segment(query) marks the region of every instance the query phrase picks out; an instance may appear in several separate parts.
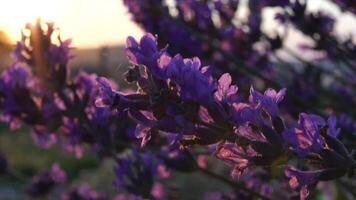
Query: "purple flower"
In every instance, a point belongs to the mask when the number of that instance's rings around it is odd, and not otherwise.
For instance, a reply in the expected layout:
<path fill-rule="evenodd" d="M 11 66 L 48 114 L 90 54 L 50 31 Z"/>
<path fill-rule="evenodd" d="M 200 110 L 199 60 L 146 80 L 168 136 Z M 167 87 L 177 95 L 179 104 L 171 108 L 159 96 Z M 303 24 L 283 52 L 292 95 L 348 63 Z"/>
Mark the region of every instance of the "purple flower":
<path fill-rule="evenodd" d="M 166 193 L 165 189 L 163 185 L 157 182 L 155 183 L 154 184 L 151 191 L 152 196 L 156 199 L 165 199 L 166 197 Z"/>
<path fill-rule="evenodd" d="M 258 113 L 250 104 L 244 103 L 240 102 L 242 103 L 234 103 L 233 106 L 233 119 L 236 124 L 243 125 L 248 122 L 257 122 L 258 125 L 259 120 L 260 122 Z"/>
<path fill-rule="evenodd" d="M 217 90 L 215 93 L 215 97 L 216 97 L 218 101 L 223 101 L 229 103 L 231 103 L 235 101 L 236 99 L 236 94 L 238 89 L 237 86 L 233 85 L 231 85 L 232 81 L 230 74 L 226 73 L 222 75 L 218 81 Z"/>
<path fill-rule="evenodd" d="M 49 131 L 46 127 L 39 125 L 33 127 L 32 138 L 38 146 L 45 148 L 49 148 L 50 147 L 57 142 L 57 137 L 55 133 Z"/>
<path fill-rule="evenodd" d="M 333 168 L 329 169 L 325 169 L 314 171 L 301 171 L 289 166 L 287 166 L 284 171 L 286 176 L 290 178 L 289 183 L 290 187 L 293 189 L 299 190 L 300 192 L 300 199 L 303 200 L 307 198 L 309 194 L 309 192 L 318 182 L 319 181 L 328 181 L 342 176 L 345 174 L 345 170 L 341 169 Z"/>
<path fill-rule="evenodd" d="M 265 142 L 266 140 L 264 136 L 251 128 L 252 127 L 245 125 L 247 126 L 239 126 L 236 131 L 236 134 L 247 139 L 251 141 L 256 141 Z"/>
<path fill-rule="evenodd" d="M 142 108 L 146 109 L 148 105 L 148 102 L 144 95 L 140 95 L 132 94 L 132 95 L 121 92 L 114 91 L 111 85 L 114 85 L 107 79 L 102 77 L 98 77 L 97 79 L 98 87 L 98 92 L 96 95 L 95 105 L 99 108 L 105 107 L 113 109 L 113 108 L 117 109 L 121 111 L 125 109 L 126 108 L 130 107 L 138 109 L 142 109 Z"/>
<path fill-rule="evenodd" d="M 133 110 L 130 110 L 129 114 L 132 120 L 133 120 L 137 123 L 134 133 L 135 137 L 141 140 L 141 147 L 142 147 L 150 140 L 151 136 L 151 131 L 152 131 L 158 126 L 158 122 L 151 112 L 148 112 L 140 111 L 132 109 Z"/>
<path fill-rule="evenodd" d="M 18 41 L 16 44 L 15 48 L 12 54 L 15 59 L 20 62 L 29 62 L 29 56 L 27 51 L 26 53 L 26 45 L 24 40 L 25 36 L 23 35 L 21 36 L 23 37 L 22 41 Z"/>
<path fill-rule="evenodd" d="M 241 176 L 244 171 L 252 164 L 250 158 L 252 156 L 257 154 L 249 150 L 246 150 L 239 146 L 235 144 L 231 143 L 227 143 L 222 146 L 223 147 L 218 147 L 218 149 L 216 153 L 217 158 L 227 163 L 233 167 L 233 169 L 231 173 L 232 177 L 237 177 Z"/>
<path fill-rule="evenodd" d="M 209 68 L 207 67 L 201 67 L 201 63 L 199 59 L 195 57 L 191 59 L 184 59 L 179 55 L 177 55 L 171 59 L 171 61 L 167 67 L 167 77 L 179 87 L 179 93 L 183 100 L 197 102 L 205 104 L 210 104 L 213 100 L 213 95 L 216 89 L 216 84 L 210 75 Z"/>
<path fill-rule="evenodd" d="M 115 96 L 116 96 L 112 89 L 110 84 L 108 80 L 102 77 L 99 77 L 96 79 L 99 85 L 99 93 L 98 97 L 95 102 L 95 105 L 98 107 L 111 107 L 114 103 Z"/>
<path fill-rule="evenodd" d="M 58 184 L 62 183 L 66 181 L 66 173 L 62 170 L 58 164 L 53 164 L 50 170 L 44 171 L 37 175 L 32 178 L 31 183 L 27 188 L 26 191 L 27 194 L 33 197 L 37 197 L 46 195 L 54 188 L 56 184 Z"/>
<path fill-rule="evenodd" d="M 257 109 L 261 109 L 265 110 L 268 114 L 274 117 L 278 116 L 279 112 L 278 105 L 283 99 L 285 95 L 286 91 L 286 88 L 282 89 L 278 92 L 272 89 L 268 89 L 262 94 L 257 91 L 252 87 L 251 87 L 250 91 L 250 95 L 249 99 L 251 103 L 255 105 Z"/>
<path fill-rule="evenodd" d="M 140 43 L 136 43 L 138 42 L 132 37 L 128 37 L 126 42 L 127 48 L 126 46 L 125 52 L 130 62 L 136 65 L 142 65 L 146 66 L 155 77 L 159 79 L 164 79 L 166 78 L 165 74 L 164 69 L 160 68 L 163 66 L 158 64 L 159 59 L 163 56 L 162 58 L 163 60 L 169 58 L 164 56 L 165 52 L 165 49 L 159 50 L 157 46 L 157 40 L 154 36 L 150 34 L 146 34 L 141 38 Z"/>
<path fill-rule="evenodd" d="M 25 66 L 18 63 L 14 63 L 12 66 L 4 70 L 1 76 L 1 80 L 9 87 L 14 88 L 12 89 L 19 88 L 26 88 L 30 86 L 33 82 L 31 78 L 32 75 L 29 69 Z"/>
<path fill-rule="evenodd" d="M 153 156 L 151 153 L 147 152 L 145 154 L 141 154 L 137 151 L 133 150 L 131 154 L 127 156 L 122 158 L 118 158 L 116 161 L 117 165 L 114 170 L 116 177 L 114 184 L 115 186 L 123 188 L 127 190 L 128 192 L 146 197 L 150 195 L 152 187 L 154 182 L 154 178 L 157 173 L 157 165 Z"/>
<path fill-rule="evenodd" d="M 306 199 L 309 194 L 310 187 L 317 183 L 320 172 L 308 172 L 300 171 L 296 169 L 291 167 L 287 167 L 285 170 L 285 174 L 289 179 L 290 177 L 289 184 L 292 189 L 296 189 L 300 191 L 300 199 L 302 200 Z"/>
<path fill-rule="evenodd" d="M 97 81 L 96 82 L 97 76 L 97 75 L 84 72 L 80 72 L 74 79 L 75 91 L 72 91 L 76 94 L 71 94 L 66 98 L 70 99 L 74 98 L 74 100 L 77 105 L 77 107 L 80 103 L 82 107 L 89 106 L 93 106 L 94 104 L 95 99 L 98 92 Z"/>
<path fill-rule="evenodd" d="M 0 104 L 1 114 L 0 119 L 10 124 L 11 129 L 18 128 L 21 124 L 21 122 L 25 122 L 33 125 L 39 121 L 41 117 L 40 112 L 38 106 L 38 102 L 36 102 L 31 94 L 30 88 L 35 86 L 36 79 L 32 75 L 30 71 L 26 66 L 16 63 L 10 67 L 4 70 L 0 78 Z"/>
<path fill-rule="evenodd" d="M 337 118 L 334 116 L 330 116 L 327 121 L 328 129 L 328 134 L 333 137 L 337 138 L 340 132 L 340 128 L 338 128 L 336 127 L 337 123 Z"/>
<path fill-rule="evenodd" d="M 287 129 L 284 133 L 284 140 L 288 143 L 293 146 L 300 156 L 305 156 L 308 152 L 312 152 L 319 153 L 323 147 L 324 141 L 320 134 L 320 126 L 325 125 L 325 120 L 319 116 L 305 113 L 301 113 L 299 117 L 298 126 L 297 128 L 293 128 Z"/>
<path fill-rule="evenodd" d="M 73 58 L 74 56 L 70 54 L 70 50 L 72 49 L 70 46 L 72 42 L 69 38 L 68 40 L 62 41 L 61 40 L 59 45 L 55 45 L 53 44 L 50 46 L 48 54 L 49 54 L 49 61 L 53 64 L 58 64 L 62 71 L 64 77 L 64 79 L 67 74 L 66 73 L 66 65 L 68 64 L 69 60 Z"/>
<path fill-rule="evenodd" d="M 344 113 L 342 113 L 338 118 L 338 122 L 340 127 L 352 133 L 355 129 L 356 131 L 356 121 L 352 119 L 352 117 Z"/>

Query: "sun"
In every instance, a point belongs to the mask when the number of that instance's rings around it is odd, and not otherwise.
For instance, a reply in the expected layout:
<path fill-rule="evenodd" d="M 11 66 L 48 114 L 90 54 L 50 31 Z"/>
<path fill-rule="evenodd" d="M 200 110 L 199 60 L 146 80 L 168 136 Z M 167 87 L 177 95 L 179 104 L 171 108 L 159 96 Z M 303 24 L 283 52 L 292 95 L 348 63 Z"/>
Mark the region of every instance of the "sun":
<path fill-rule="evenodd" d="M 131 17 L 128 13 L 126 8 L 121 0 L 0 0 L 0 31 L 4 31 L 11 41 L 13 43 L 21 39 L 21 30 L 25 27 L 26 23 L 35 21 L 37 17 L 41 18 L 42 22 L 54 22 L 56 27 L 60 30 L 61 38 L 73 38 L 73 46 L 80 47 L 86 47 L 96 48 L 105 45 L 116 45 L 125 43 L 127 35 L 139 37 L 143 34 L 142 30 L 130 20 Z"/>
<path fill-rule="evenodd" d="M 59 14 L 61 9 L 60 0 L 6 0 L 0 2 L 0 7 L 2 8 L 0 12 L 0 30 L 5 30 L 9 36 L 12 41 L 18 39 L 21 32 L 20 30 L 24 27 L 26 23 L 30 22 L 34 22 L 37 17 L 39 17 L 44 20 L 49 21 L 55 21 Z"/>

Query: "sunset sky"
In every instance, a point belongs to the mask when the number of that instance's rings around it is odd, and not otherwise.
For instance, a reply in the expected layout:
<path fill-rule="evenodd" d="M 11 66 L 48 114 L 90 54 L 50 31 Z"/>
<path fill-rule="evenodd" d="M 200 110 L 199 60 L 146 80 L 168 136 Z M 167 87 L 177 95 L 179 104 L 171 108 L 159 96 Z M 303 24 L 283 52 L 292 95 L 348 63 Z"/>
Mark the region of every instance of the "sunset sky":
<path fill-rule="evenodd" d="M 106 45 L 122 44 L 127 36 L 130 35 L 137 37 L 142 35 L 142 31 L 131 21 L 128 13 L 121 0 L 0 0 L 0 30 L 4 30 L 14 42 L 19 39 L 21 27 L 28 21 L 34 21 L 37 15 L 44 19 L 54 21 L 61 31 L 63 38 L 73 38 L 74 46 L 85 47 L 94 47 Z"/>
<path fill-rule="evenodd" d="M 4 30 L 8 34 L 12 41 L 17 41 L 20 37 L 20 30 L 27 21 L 34 21 L 37 15 L 46 20 L 54 21 L 60 29 L 62 34 L 62 38 L 73 38 L 74 46 L 81 47 L 98 47 L 104 45 L 111 45 L 122 44 L 127 36 L 131 35 L 138 38 L 143 32 L 134 23 L 130 21 L 130 17 L 121 0 L 0 0 L 0 30 Z M 321 8 L 337 15 L 340 13 L 325 0 L 310 0 L 308 5 L 310 9 Z M 345 24 L 351 24 L 356 23 L 351 16 L 343 15 L 341 24 L 336 27 L 343 32 L 355 32 L 351 26 L 345 26 Z M 265 27 L 270 28 L 269 22 Z"/>

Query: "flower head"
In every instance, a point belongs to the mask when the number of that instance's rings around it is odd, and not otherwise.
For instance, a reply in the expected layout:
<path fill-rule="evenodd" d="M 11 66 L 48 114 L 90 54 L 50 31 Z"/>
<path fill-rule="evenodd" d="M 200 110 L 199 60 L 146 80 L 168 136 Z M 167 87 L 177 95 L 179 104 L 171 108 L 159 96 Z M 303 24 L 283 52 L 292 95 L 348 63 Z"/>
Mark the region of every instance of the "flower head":
<path fill-rule="evenodd" d="M 257 91 L 252 87 L 251 86 L 250 92 L 250 96 L 249 98 L 250 102 L 254 104 L 257 108 L 262 109 L 268 112 L 268 114 L 272 116 L 273 117 L 277 116 L 279 114 L 278 103 L 280 103 L 283 99 L 285 95 L 286 91 L 286 88 L 282 89 L 278 92 L 272 89 L 268 89 L 262 94 Z"/>
<path fill-rule="evenodd" d="M 210 104 L 213 100 L 213 95 L 216 89 L 216 84 L 210 75 L 209 67 L 201 67 L 201 63 L 199 58 L 195 57 L 191 59 L 183 59 L 180 55 L 176 55 L 171 61 L 167 67 L 167 71 L 166 72 L 169 79 L 173 82 L 179 87 L 179 93 L 183 100 L 194 101 L 194 102 L 205 103 Z"/>
<path fill-rule="evenodd" d="M 159 50 L 157 46 L 157 39 L 151 34 L 145 34 L 141 39 L 139 43 L 132 37 L 128 37 L 126 43 L 127 46 L 125 52 L 130 62 L 136 65 L 142 65 L 146 66 L 155 77 L 159 79 L 164 79 L 165 77 L 164 69 L 161 68 L 161 65 L 158 64 L 160 57 L 165 55 L 165 49 Z M 162 59 L 169 58 L 167 57 L 163 57 Z"/>
<path fill-rule="evenodd" d="M 298 127 L 285 130 L 284 134 L 284 140 L 288 143 L 292 145 L 296 150 L 300 156 L 304 156 L 310 151 L 318 153 L 323 147 L 324 141 L 320 134 L 320 126 L 325 125 L 325 121 L 319 116 L 305 113 L 301 113 L 299 117 Z"/>

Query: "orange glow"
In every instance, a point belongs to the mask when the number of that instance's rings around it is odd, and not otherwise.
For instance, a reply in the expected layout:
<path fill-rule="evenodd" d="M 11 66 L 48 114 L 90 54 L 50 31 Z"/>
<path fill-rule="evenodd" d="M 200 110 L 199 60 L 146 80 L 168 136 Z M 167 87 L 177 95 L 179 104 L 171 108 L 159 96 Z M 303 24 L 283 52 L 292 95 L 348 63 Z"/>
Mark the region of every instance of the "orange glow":
<path fill-rule="evenodd" d="M 21 30 L 27 22 L 33 22 L 38 16 L 44 20 L 49 21 L 54 21 L 60 29 L 62 34 L 62 38 L 73 38 L 74 46 L 81 47 L 96 47 L 106 45 L 122 44 L 128 35 L 132 35 L 135 37 L 142 35 L 142 31 L 132 22 L 130 21 L 130 17 L 125 8 L 122 4 L 121 0 L 5 0 L 0 3 L 1 10 L 0 13 L 0 29 L 8 33 L 13 42 L 21 38 Z"/>

